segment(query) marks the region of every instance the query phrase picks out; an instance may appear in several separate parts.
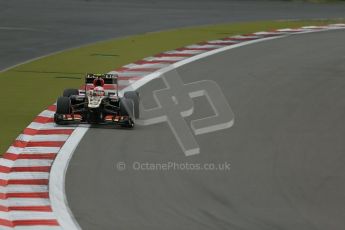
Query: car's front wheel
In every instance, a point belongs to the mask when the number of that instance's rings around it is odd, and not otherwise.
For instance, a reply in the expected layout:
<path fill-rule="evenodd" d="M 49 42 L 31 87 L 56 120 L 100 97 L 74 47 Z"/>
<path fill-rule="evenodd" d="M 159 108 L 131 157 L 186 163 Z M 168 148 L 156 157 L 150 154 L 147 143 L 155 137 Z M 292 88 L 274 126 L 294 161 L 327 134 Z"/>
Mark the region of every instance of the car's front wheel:
<path fill-rule="evenodd" d="M 63 122 L 63 115 L 66 115 L 71 113 L 71 102 L 69 97 L 59 97 L 57 101 L 56 110 L 56 114 L 55 112 L 54 119 L 55 123 L 60 124 L 64 123 Z"/>
<path fill-rule="evenodd" d="M 61 114 L 65 115 L 66 114 L 70 114 L 71 112 L 71 102 L 69 97 L 59 97 L 57 101 L 56 112 L 57 114 Z"/>

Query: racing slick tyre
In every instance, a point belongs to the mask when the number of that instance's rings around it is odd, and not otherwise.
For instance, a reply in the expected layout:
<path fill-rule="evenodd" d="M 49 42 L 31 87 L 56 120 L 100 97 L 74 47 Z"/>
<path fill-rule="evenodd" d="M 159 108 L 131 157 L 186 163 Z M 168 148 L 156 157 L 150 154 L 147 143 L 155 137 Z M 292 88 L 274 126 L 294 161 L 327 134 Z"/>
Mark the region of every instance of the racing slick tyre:
<path fill-rule="evenodd" d="M 54 120 L 56 124 L 64 124 L 63 117 L 63 115 L 70 114 L 71 110 L 71 102 L 69 97 L 59 97 L 57 101 L 56 112 L 54 115 Z"/>
<path fill-rule="evenodd" d="M 65 89 L 63 93 L 63 97 L 69 97 L 75 95 L 79 95 L 79 90 L 77 89 Z"/>
<path fill-rule="evenodd" d="M 127 116 L 129 117 L 128 124 L 126 125 L 122 125 L 124 126 L 132 128 L 134 127 L 134 123 L 132 117 L 133 119 L 134 109 L 134 104 L 132 99 L 126 98 L 122 98 L 120 101 L 120 115 L 123 116 Z"/>
<path fill-rule="evenodd" d="M 72 113 L 71 112 L 71 102 L 69 97 L 59 97 L 57 101 L 56 113 L 59 114 L 63 115 L 68 114 Z"/>
<path fill-rule="evenodd" d="M 124 97 L 128 99 L 132 99 L 134 104 L 134 116 L 137 120 L 138 119 L 140 115 L 139 108 L 139 93 L 135 91 L 129 91 L 124 93 Z"/>

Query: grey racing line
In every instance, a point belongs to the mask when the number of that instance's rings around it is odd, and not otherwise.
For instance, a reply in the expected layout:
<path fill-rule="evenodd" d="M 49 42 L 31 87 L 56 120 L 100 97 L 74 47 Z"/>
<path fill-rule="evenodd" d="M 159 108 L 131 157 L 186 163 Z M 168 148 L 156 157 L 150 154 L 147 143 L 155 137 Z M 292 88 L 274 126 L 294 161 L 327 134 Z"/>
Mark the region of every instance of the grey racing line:
<path fill-rule="evenodd" d="M 222 89 L 235 115 L 235 122 L 233 127 L 221 131 L 195 136 L 201 150 L 199 155 L 185 157 L 167 123 L 148 126 L 136 126 L 134 130 L 119 129 L 91 128 L 80 143 L 70 163 L 66 177 L 66 191 L 69 204 L 76 219 L 84 230 L 98 229 L 107 230 L 119 229 L 134 230 L 192 230 L 196 229 L 267 230 L 321 230 L 325 229 L 340 230 L 345 229 L 345 186 L 344 182 L 345 150 L 345 31 L 333 31 L 292 36 L 244 46 L 194 62 L 178 69 L 179 74 L 185 83 L 203 80 L 214 80 Z M 231 163 L 231 169 L 227 171 L 212 171 L 174 170 L 168 171 L 136 170 L 131 167 L 137 162 L 148 163 Z M 213 114 L 205 98 L 194 99 L 195 112 L 187 121 Z M 156 80 L 140 89 L 145 101 L 151 103 L 153 90 L 162 88 L 162 81 Z M 115 168 L 118 162 L 126 162 L 126 169 L 121 171 Z"/>

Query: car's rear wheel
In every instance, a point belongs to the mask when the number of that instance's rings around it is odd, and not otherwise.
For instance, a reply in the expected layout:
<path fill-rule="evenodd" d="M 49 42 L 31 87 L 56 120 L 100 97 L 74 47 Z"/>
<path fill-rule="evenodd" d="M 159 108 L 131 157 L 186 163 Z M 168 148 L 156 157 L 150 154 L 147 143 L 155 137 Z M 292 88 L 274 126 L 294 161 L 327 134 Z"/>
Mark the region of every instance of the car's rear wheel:
<path fill-rule="evenodd" d="M 134 116 L 137 120 L 140 116 L 139 105 L 140 102 L 139 93 L 135 91 L 127 91 L 129 92 L 125 92 L 124 95 L 125 98 L 130 99 L 133 101 L 134 107 Z"/>
<path fill-rule="evenodd" d="M 75 95 L 79 95 L 79 90 L 77 89 L 65 89 L 63 93 L 63 97 L 69 97 Z"/>

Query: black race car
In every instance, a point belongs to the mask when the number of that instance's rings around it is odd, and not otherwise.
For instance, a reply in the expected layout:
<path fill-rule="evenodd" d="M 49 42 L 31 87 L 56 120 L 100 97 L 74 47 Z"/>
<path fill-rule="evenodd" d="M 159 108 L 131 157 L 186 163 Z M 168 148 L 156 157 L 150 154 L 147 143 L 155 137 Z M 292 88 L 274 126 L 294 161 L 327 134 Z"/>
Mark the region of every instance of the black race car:
<path fill-rule="evenodd" d="M 130 91 L 124 92 L 123 97 L 119 96 L 118 76 L 115 74 L 87 74 L 85 78 L 85 86 L 83 90 L 73 89 L 67 89 L 63 91 L 63 96 L 58 98 L 56 112 L 54 116 L 54 120 L 56 124 L 63 125 L 75 122 L 83 122 L 93 124 L 101 124 L 112 123 L 119 126 L 128 127 L 134 127 L 135 119 L 139 118 L 139 93 L 136 91 Z"/>

